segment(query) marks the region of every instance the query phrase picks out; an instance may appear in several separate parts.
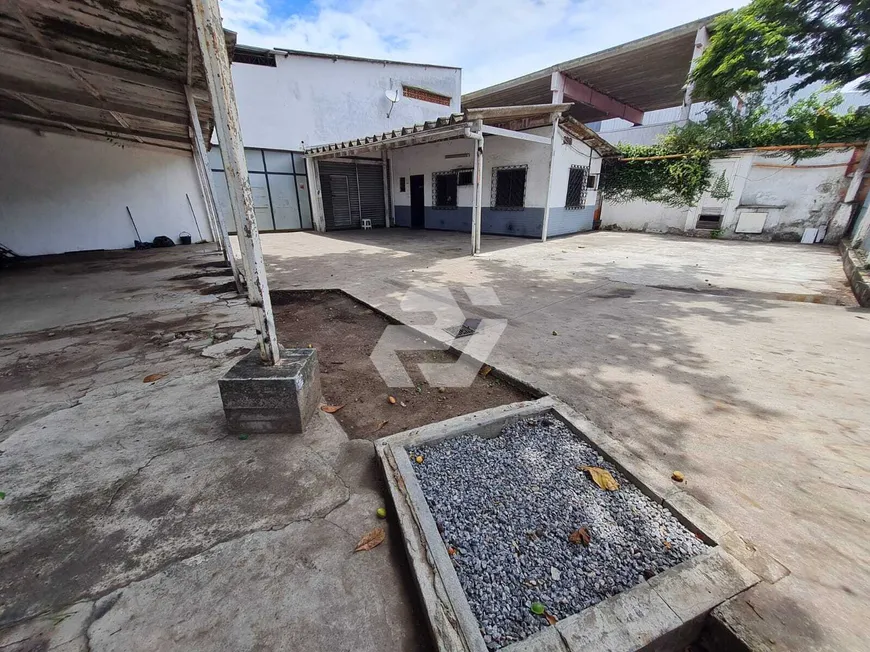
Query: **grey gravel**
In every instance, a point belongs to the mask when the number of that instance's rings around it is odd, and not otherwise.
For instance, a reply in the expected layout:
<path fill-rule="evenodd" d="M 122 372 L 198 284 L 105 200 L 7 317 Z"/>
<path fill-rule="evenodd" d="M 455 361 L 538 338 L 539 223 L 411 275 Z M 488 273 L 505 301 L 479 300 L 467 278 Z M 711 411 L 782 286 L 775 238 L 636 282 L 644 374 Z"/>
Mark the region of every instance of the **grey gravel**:
<path fill-rule="evenodd" d="M 528 419 L 505 427 L 499 435 L 489 439 L 470 434 L 409 451 L 414 468 L 446 546 L 453 549 L 452 561 L 488 647 L 493 650 L 525 638 L 548 625 L 545 617 L 530 613 L 532 601 L 543 602 L 548 613 L 558 619 L 574 614 L 706 550 L 706 545 L 676 520 L 668 510 L 651 501 L 587 444 L 578 438 L 560 421 L 549 417 Z M 621 486 L 615 491 L 603 491 L 577 466 L 606 468 Z M 570 533 L 585 525 L 592 537 L 588 547 L 568 542 Z M 419 464 L 413 461 L 420 454 L 424 460 Z"/>

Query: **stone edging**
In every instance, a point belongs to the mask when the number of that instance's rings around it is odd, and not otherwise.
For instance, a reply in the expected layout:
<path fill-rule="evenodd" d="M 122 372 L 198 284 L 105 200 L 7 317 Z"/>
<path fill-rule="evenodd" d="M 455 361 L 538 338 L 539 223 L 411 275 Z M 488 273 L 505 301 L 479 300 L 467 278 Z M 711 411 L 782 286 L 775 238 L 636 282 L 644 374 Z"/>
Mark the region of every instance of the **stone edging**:
<path fill-rule="evenodd" d="M 862 307 L 870 308 L 870 272 L 864 269 L 864 263 L 856 251 L 849 246 L 848 241 L 844 239 L 840 241 L 839 247 L 839 251 L 843 261 L 844 271 L 854 294 L 858 302 Z"/>
<path fill-rule="evenodd" d="M 729 526 L 679 486 L 655 470 L 570 407 L 550 395 L 536 400 L 501 406 L 403 432 L 376 441 L 375 445 L 386 479 L 413 572 L 438 650 L 455 652 L 487 652 L 485 644 L 409 460 L 407 449 L 425 443 L 432 443 L 470 431 L 486 436 L 496 436 L 505 424 L 528 416 L 546 414 L 561 421 L 614 465 L 647 496 L 668 508 L 688 528 L 713 547 L 710 551 L 678 565 L 638 585 L 560 621 L 525 640 L 503 648 L 512 652 L 574 652 L 594 650 L 637 650 L 654 643 L 657 649 L 678 649 L 694 641 L 712 608 L 762 580 L 774 582 L 789 574 L 786 568 L 745 541 Z"/>

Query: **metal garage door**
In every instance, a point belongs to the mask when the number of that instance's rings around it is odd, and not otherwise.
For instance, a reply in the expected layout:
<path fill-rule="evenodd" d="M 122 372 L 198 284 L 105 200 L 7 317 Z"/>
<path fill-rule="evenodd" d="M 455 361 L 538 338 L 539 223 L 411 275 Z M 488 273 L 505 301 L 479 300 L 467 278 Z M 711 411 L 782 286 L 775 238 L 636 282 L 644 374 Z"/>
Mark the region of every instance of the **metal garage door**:
<path fill-rule="evenodd" d="M 373 227 L 385 227 L 385 208 L 382 164 L 378 161 L 372 164 L 361 162 L 345 163 L 321 162 L 319 166 L 326 230 L 360 228 L 362 218 L 370 219 Z"/>

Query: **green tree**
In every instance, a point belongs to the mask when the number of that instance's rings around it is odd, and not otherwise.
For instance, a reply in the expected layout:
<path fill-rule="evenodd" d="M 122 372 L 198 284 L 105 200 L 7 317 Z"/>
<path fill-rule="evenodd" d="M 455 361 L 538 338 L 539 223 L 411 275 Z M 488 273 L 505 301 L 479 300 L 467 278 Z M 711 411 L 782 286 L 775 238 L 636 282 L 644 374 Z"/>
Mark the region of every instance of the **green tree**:
<path fill-rule="evenodd" d="M 692 74 L 696 97 L 725 102 L 739 92 L 759 91 L 767 84 L 797 76 L 800 80 L 789 88 L 790 93 L 818 81 L 841 86 L 865 76 L 859 87 L 863 90 L 870 89 L 870 0 L 753 0 L 750 4 L 716 18 L 710 27 L 711 34 L 709 43 Z"/>

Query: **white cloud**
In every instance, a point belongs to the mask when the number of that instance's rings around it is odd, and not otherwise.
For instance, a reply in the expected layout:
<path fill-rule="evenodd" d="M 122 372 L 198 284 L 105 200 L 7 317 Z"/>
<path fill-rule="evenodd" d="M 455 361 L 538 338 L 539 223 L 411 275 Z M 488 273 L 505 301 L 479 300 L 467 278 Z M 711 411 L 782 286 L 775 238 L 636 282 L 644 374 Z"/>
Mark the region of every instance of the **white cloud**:
<path fill-rule="evenodd" d="M 300 14 L 287 16 L 272 10 L 266 0 L 220 0 L 225 27 L 239 32 L 238 43 L 266 47 L 278 47 L 463 67 L 463 92 L 468 92 L 567 60 L 636 39 L 743 3 L 738 0 L 710 0 L 704 4 L 693 0 L 613 0 L 606 2 L 559 0 L 445 0 L 439 3 L 411 0 L 401 3 L 389 0 L 354 0 L 340 3 L 329 0 L 318 1 Z"/>

